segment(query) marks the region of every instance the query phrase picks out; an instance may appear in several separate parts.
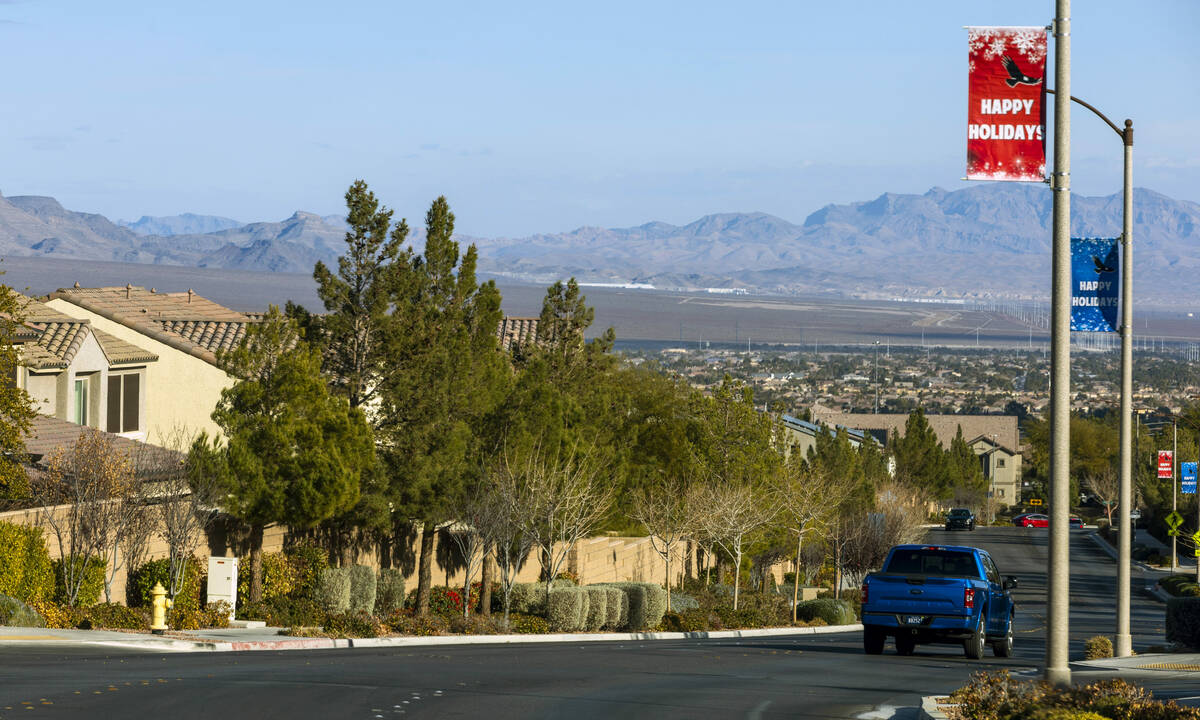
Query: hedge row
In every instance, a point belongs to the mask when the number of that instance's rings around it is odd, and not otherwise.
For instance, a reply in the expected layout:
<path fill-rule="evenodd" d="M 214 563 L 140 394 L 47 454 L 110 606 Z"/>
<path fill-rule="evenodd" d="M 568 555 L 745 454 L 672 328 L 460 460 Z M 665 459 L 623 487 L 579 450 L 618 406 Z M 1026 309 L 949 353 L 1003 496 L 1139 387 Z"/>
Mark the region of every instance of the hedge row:
<path fill-rule="evenodd" d="M 1200 649 L 1200 597 L 1177 597 L 1168 599 L 1166 611 L 1166 637 L 1168 641 L 1179 643 L 1190 648 Z"/>

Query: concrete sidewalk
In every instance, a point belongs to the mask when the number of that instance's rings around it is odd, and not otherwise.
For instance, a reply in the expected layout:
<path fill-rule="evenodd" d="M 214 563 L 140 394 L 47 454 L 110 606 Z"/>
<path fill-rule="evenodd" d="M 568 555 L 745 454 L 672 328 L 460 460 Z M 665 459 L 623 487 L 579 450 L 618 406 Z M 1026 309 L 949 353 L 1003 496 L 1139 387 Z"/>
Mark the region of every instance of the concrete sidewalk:
<path fill-rule="evenodd" d="M 1200 652 L 1191 652 L 1187 653 L 1155 653 L 1134 655 L 1130 657 L 1114 658 L 1086 661 L 1077 661 L 1070 663 L 1072 667 L 1077 669 L 1100 670 L 1123 674 L 1129 671 L 1166 671 L 1200 673 Z"/>
<path fill-rule="evenodd" d="M 826 634 L 862 631 L 861 624 L 836 626 L 755 629 L 697 632 L 596 633 L 477 635 L 414 636 L 351 639 L 309 638 L 281 636 L 278 628 L 239 628 L 177 632 L 162 636 L 139 632 L 0 627 L 0 645 L 93 646 L 134 649 L 152 652 L 226 652 L 436 646 L 479 644 L 523 644 L 706 639 L 724 639 Z"/>

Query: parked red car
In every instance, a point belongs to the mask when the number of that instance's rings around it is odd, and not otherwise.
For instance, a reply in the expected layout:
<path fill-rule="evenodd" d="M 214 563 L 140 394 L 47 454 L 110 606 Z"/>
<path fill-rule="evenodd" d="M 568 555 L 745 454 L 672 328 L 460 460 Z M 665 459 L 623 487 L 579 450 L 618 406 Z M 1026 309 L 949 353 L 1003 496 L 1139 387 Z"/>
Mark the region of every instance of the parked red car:
<path fill-rule="evenodd" d="M 1021 525 L 1024 527 L 1030 527 L 1047 528 L 1049 524 L 1049 519 L 1047 515 L 1041 514 L 1030 514 L 1021 519 Z"/>

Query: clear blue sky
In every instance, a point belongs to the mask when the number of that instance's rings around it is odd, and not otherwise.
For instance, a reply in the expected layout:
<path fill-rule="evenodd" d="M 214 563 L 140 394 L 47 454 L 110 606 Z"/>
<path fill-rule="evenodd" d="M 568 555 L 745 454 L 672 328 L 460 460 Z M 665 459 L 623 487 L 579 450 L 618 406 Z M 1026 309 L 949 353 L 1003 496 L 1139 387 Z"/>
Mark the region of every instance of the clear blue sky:
<path fill-rule="evenodd" d="M 432 198 L 445 193 L 464 233 L 487 236 L 563 231 L 583 225 L 624 226 L 655 220 L 684 223 L 711 212 L 762 210 L 796 222 L 825 204 L 873 198 L 883 191 L 923 192 L 932 186 L 961 187 L 965 156 L 966 25 L 1043 25 L 1053 17 L 1053 0 L 874 2 L 451 2 L 84 2 L 64 0 L 0 0 L 0 64 L 5 70 L 0 118 L 0 193 L 55 195 L 69 208 L 118 218 L 198 212 L 249 221 L 282 219 L 296 209 L 338 213 L 348 183 L 362 177 L 397 214 L 419 221 Z M 1193 0 L 1075 0 L 1073 20 L 1073 91 L 1119 121 L 1136 120 L 1135 184 L 1200 202 L 1200 3 Z M 1121 144 L 1114 133 L 1079 107 L 1073 114 L 1073 189 L 1088 195 L 1119 191 Z"/>

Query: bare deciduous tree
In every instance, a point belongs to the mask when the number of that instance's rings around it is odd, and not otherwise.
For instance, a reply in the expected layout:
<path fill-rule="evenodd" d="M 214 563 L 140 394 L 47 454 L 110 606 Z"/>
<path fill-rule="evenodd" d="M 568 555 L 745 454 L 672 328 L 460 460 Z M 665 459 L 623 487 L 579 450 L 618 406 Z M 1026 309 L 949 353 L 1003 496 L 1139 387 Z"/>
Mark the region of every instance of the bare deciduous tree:
<path fill-rule="evenodd" d="M 750 486 L 713 482 L 703 484 L 694 499 L 709 509 L 696 519 L 703 525 L 702 533 L 731 556 L 734 562 L 734 590 L 733 609 L 738 610 L 740 582 L 740 568 L 746 544 L 757 531 L 772 521 L 776 512 L 775 506 L 765 502 Z"/>
<path fill-rule="evenodd" d="M 664 559 L 666 576 L 667 610 L 671 612 L 671 561 L 676 548 L 688 537 L 689 520 L 685 483 L 679 478 L 665 480 L 662 484 L 647 489 L 635 497 L 629 516 L 645 526 L 652 548 Z"/>
<path fill-rule="evenodd" d="M 478 493 L 481 507 L 476 523 L 482 535 L 489 539 L 498 570 L 504 608 L 504 625 L 509 623 L 511 593 L 517 574 L 526 562 L 535 541 L 527 529 L 530 525 L 533 506 L 529 496 L 529 491 L 519 464 L 514 465 L 507 455 L 498 461 L 489 476 L 489 481 Z"/>
<path fill-rule="evenodd" d="M 486 497 L 482 492 L 471 493 L 458 513 L 460 520 L 449 528 L 447 534 L 457 547 L 460 553 L 464 572 L 462 591 L 464 619 L 469 617 L 471 606 L 470 585 L 475 572 L 486 559 L 486 552 L 490 539 L 484 536 L 490 529 L 484 516 L 489 509 Z"/>
<path fill-rule="evenodd" d="M 131 462 L 127 455 L 115 449 L 111 437 L 85 427 L 70 448 L 59 448 L 48 457 L 45 472 L 35 474 L 30 483 L 31 498 L 38 507 L 39 521 L 51 530 L 59 549 L 61 578 L 67 604 L 75 606 L 86 573 L 88 561 L 93 557 L 107 557 L 107 548 L 120 543 L 119 511 L 124 497 L 133 491 L 134 482 Z"/>
<path fill-rule="evenodd" d="M 1089 474 L 1086 479 L 1086 483 L 1090 491 L 1103 504 L 1110 527 L 1112 524 L 1112 513 L 1117 509 L 1119 502 L 1120 478 L 1118 473 L 1110 466 L 1095 473 Z"/>
<path fill-rule="evenodd" d="M 182 429 L 176 428 L 164 439 L 161 447 L 147 446 L 136 456 L 136 471 L 145 484 L 147 494 L 152 495 L 156 510 L 155 529 L 169 548 L 169 581 L 168 594 L 172 598 L 182 590 L 188 567 L 215 515 L 218 476 L 186 454 L 192 440 Z"/>
<path fill-rule="evenodd" d="M 156 520 L 147 505 L 143 486 L 135 474 L 122 494 L 109 503 L 106 514 L 105 545 L 103 553 L 106 563 L 104 582 L 105 602 L 113 603 L 112 586 L 118 572 L 123 569 L 131 570 L 140 564 L 145 555 L 149 539 L 154 532 Z"/>
<path fill-rule="evenodd" d="M 895 545 L 915 542 L 922 538 L 926 504 L 926 497 L 919 491 L 899 482 L 889 481 L 877 487 L 875 495 L 875 506 L 873 511 L 846 518 L 846 546 L 841 555 L 841 568 L 854 585 L 858 585 L 867 573 L 880 567 L 889 549 Z"/>
<path fill-rule="evenodd" d="M 796 609 L 798 601 L 804 540 L 809 535 L 819 531 L 841 512 L 842 507 L 853 491 L 852 485 L 816 464 L 811 465 L 804 463 L 797 452 L 776 476 L 773 491 L 773 497 L 789 530 L 797 536 L 796 555 L 796 571 L 793 585 L 792 614 L 793 623 L 797 620 Z"/>
<path fill-rule="evenodd" d="M 529 508 L 525 530 L 541 553 L 548 597 L 554 580 L 577 542 L 591 534 L 604 517 L 612 501 L 611 486 L 602 475 L 593 455 L 572 450 L 565 455 L 549 455 L 536 448 L 519 466 L 518 476 L 524 485 L 524 492 Z"/>

